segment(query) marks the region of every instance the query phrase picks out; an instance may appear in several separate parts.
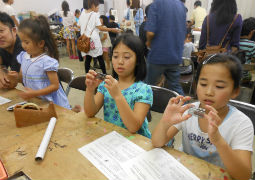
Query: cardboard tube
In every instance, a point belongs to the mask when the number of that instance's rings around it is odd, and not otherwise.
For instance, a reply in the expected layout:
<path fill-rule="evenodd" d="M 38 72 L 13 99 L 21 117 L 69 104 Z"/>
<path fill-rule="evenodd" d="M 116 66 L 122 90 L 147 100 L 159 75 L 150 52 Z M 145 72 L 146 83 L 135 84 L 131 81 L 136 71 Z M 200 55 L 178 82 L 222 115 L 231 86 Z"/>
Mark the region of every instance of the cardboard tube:
<path fill-rule="evenodd" d="M 55 126 L 56 122 L 56 118 L 54 117 L 53 116 L 50 120 L 50 121 L 46 130 L 43 138 L 37 153 L 35 157 L 36 162 L 37 161 L 39 161 L 43 160 L 45 153 L 47 149 L 48 145 L 50 141 L 51 136 Z"/>

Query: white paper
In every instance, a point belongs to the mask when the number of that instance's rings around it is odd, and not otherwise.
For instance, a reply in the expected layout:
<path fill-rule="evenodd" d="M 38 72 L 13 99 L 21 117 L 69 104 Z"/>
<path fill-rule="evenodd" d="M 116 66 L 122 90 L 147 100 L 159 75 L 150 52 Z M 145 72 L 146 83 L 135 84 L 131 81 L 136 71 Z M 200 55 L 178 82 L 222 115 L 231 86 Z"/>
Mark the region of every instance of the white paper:
<path fill-rule="evenodd" d="M 126 179 L 139 180 L 198 180 L 200 179 L 196 176 L 185 167 L 172 156 L 164 150 L 162 149 L 156 148 L 152 150 L 142 154 L 134 159 L 131 160 L 122 165 L 129 175 L 130 176 Z"/>
<path fill-rule="evenodd" d="M 99 170 L 108 178 L 112 180 L 125 180 L 128 176 L 125 171 L 122 167 L 121 164 L 136 157 L 141 154 L 147 152 L 118 133 L 114 131 L 96 140 L 91 143 L 84 146 L 77 150 L 85 157 Z"/>
<path fill-rule="evenodd" d="M 11 102 L 11 100 L 3 97 L 1 95 L 0 97 L 0 105 L 4 105 L 3 104 Z"/>
<path fill-rule="evenodd" d="M 37 153 L 34 160 L 39 161 L 43 159 L 49 143 L 50 141 L 51 136 L 55 126 L 56 122 L 56 118 L 54 117 L 53 116 L 50 120 L 50 121 L 46 130 L 44 136 Z"/>

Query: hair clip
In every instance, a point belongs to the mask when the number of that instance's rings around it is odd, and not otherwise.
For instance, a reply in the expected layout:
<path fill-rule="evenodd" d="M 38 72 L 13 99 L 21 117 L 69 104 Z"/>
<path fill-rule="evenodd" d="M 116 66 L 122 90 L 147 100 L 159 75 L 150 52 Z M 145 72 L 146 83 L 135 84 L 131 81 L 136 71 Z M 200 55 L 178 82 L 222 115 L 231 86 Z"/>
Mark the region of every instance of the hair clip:
<path fill-rule="evenodd" d="M 188 110 L 188 114 L 190 114 L 198 117 L 203 118 L 204 115 L 206 110 L 202 108 L 199 108 L 193 107 Z"/>
<path fill-rule="evenodd" d="M 204 61 L 203 62 L 202 64 L 204 65 L 208 63 L 211 59 L 217 55 L 218 54 L 214 54 L 210 56 Z"/>
<path fill-rule="evenodd" d="M 98 79 L 104 81 L 106 77 L 106 74 L 105 74 L 98 72 L 97 71 L 96 79 Z"/>

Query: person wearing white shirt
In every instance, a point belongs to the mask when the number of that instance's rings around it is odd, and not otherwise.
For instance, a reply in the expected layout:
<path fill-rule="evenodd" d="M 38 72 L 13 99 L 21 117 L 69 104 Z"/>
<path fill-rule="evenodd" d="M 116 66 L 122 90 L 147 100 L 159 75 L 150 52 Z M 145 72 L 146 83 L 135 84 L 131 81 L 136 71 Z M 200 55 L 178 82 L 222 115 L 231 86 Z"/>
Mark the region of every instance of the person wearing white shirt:
<path fill-rule="evenodd" d="M 14 0 L 3 0 L 4 3 L 3 6 L 1 4 L 2 8 L 0 10 L 3 12 L 7 13 L 13 20 L 16 26 L 18 27 L 19 24 L 16 18 L 16 13 L 13 7 L 11 6 L 14 2 Z"/>
<path fill-rule="evenodd" d="M 194 23 L 195 27 L 196 28 L 197 28 L 201 29 L 202 27 L 203 22 L 205 17 L 206 17 L 207 14 L 205 9 L 200 6 L 202 5 L 201 1 L 196 1 L 194 4 L 194 11 L 193 11 L 191 19 L 193 25 Z"/>

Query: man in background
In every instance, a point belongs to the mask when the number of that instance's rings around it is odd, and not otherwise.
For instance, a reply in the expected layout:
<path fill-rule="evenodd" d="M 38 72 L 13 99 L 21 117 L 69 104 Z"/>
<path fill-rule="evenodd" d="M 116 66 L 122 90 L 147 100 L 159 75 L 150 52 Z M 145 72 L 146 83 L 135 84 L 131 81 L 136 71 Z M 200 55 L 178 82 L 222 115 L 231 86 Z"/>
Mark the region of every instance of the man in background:
<path fill-rule="evenodd" d="M 17 61 L 17 57 L 23 49 L 21 45 L 21 41 L 17 35 L 17 30 L 14 23 L 12 19 L 8 14 L 1 12 L 0 13 L 0 67 L 1 65 L 0 72 L 0 88 L 8 88 L 9 86 L 9 80 L 8 80 L 6 71 L 10 66 L 11 71 L 8 72 L 8 75 L 16 75 L 20 70 L 20 65 Z"/>
<path fill-rule="evenodd" d="M 196 1 L 194 4 L 194 10 L 193 10 L 191 18 L 192 24 L 194 24 L 195 28 L 197 29 L 201 29 L 202 27 L 203 22 L 205 17 L 206 17 L 207 14 L 205 9 L 201 7 L 202 5 L 201 1 Z"/>
<path fill-rule="evenodd" d="M 168 88 L 175 91 L 181 95 L 184 95 L 183 90 L 180 84 L 180 70 L 179 66 L 182 62 L 182 57 L 184 41 L 186 36 L 186 10 L 184 4 L 179 0 L 155 0 L 150 6 L 149 10 L 149 14 L 146 22 L 145 29 L 147 32 L 147 41 L 146 43 L 147 47 L 151 49 L 148 55 L 147 60 L 147 74 L 146 81 L 148 84 L 155 85 L 157 84 L 162 74 L 165 76 Z"/>

